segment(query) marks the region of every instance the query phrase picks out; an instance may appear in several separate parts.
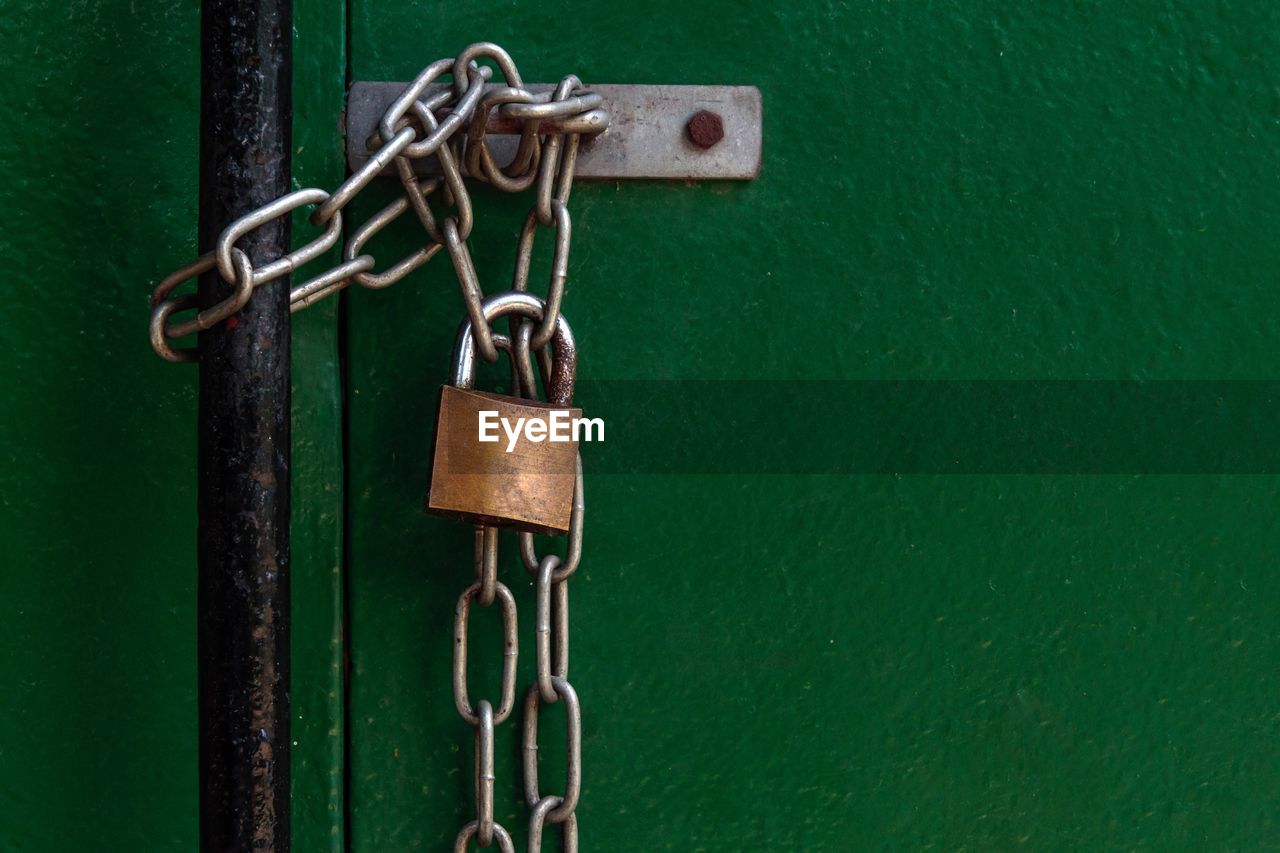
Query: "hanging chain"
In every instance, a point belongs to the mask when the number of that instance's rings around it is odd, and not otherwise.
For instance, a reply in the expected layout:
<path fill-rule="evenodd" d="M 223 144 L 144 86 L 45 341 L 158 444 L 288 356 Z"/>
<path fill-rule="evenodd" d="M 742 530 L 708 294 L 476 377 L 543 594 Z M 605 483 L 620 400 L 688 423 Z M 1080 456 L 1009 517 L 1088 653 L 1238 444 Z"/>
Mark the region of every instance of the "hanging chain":
<path fill-rule="evenodd" d="M 513 162 L 505 171 L 497 169 L 484 140 L 483 112 L 494 108 L 527 109 L 514 115 L 524 121 L 568 116 L 566 104 L 575 103 L 574 110 L 596 109 L 595 96 L 571 94 L 582 86 L 577 77 L 567 76 L 546 103 L 536 103 L 514 85 L 493 90 L 481 102 L 468 139 L 467 169 L 512 192 L 536 185 L 535 200 L 520 234 L 512 291 L 527 292 L 534 238 L 539 224 L 556 230 L 552 268 L 540 323 L 513 317 L 508 335 L 490 329 L 465 242 L 464 217 L 445 221 L 443 231 L 466 301 L 477 350 L 506 351 L 511 359 L 511 389 L 526 398 L 539 396 L 535 359 L 545 388 L 553 368 L 547 346 L 555 333 L 567 276 L 571 226 L 567 205 L 572 186 L 579 134 L 551 135 L 540 141 L 535 133 L 524 132 Z M 539 853 L 546 823 L 561 825 L 564 853 L 578 852 L 578 827 L 575 813 L 581 789 L 581 713 L 577 693 L 569 682 L 568 580 L 580 561 L 584 510 L 582 466 L 578 457 L 566 557 L 536 555 L 533 533 L 520 533 L 521 558 L 536 580 L 535 640 L 536 676 L 524 702 L 523 767 L 526 798 L 530 810 L 528 852 Z M 473 836 L 482 848 L 496 840 L 502 853 L 514 850 L 511 837 L 493 818 L 493 729 L 507 718 L 513 703 L 515 662 L 518 655 L 515 605 L 506 586 L 497 580 L 498 527 L 477 526 L 475 537 L 475 581 L 460 596 L 456 611 L 454 654 L 454 696 L 459 714 L 475 728 L 476 819 L 465 825 L 455 840 L 455 853 L 464 853 Z M 467 618 L 472 600 L 484 606 L 500 601 L 504 628 L 503 678 L 498 710 L 482 701 L 478 713 L 470 707 L 466 690 Z M 564 700 L 567 724 L 567 780 L 564 795 L 539 795 L 537 730 L 539 707 Z M 400 170 L 407 196 L 413 197 L 413 174 Z M 509 83 L 514 72 L 503 69 Z"/>
<path fill-rule="evenodd" d="M 536 579 L 535 641 L 537 674 L 524 699 L 523 770 L 526 800 L 531 810 L 528 834 L 528 853 L 540 852 L 546 823 L 562 825 L 564 853 L 578 853 L 578 828 L 575 812 L 581 791 L 581 715 L 578 695 L 568 680 L 569 656 L 568 580 L 580 561 L 584 510 L 581 458 L 577 463 L 567 554 L 564 558 L 551 554 L 537 558 L 533 534 L 520 533 L 521 557 Z M 482 849 L 496 840 L 504 853 L 514 850 L 509 833 L 494 818 L 494 728 L 506 720 L 513 708 L 518 642 L 516 603 L 510 590 L 497 579 L 498 553 L 498 527 L 477 526 L 475 533 L 475 580 L 460 596 L 455 613 L 453 680 L 455 704 L 460 716 L 474 728 L 476 819 L 466 824 L 455 839 L 455 853 L 463 853 L 473 836 Z M 504 643 L 500 698 L 496 710 L 487 699 L 472 705 L 467 686 L 468 626 L 471 603 L 488 606 L 496 601 L 500 605 Z M 540 795 L 538 776 L 538 717 L 540 706 L 564 700 L 567 730 L 566 748 L 567 780 L 563 795 Z M 518 386 L 532 397 L 531 370 L 524 369 Z M 526 343 L 534 325 L 526 321 L 520 331 Z M 503 350 L 510 347 L 506 335 L 501 337 Z"/>
<path fill-rule="evenodd" d="M 214 249 L 165 278 L 153 292 L 150 337 L 155 351 L 170 362 L 196 361 L 199 352 L 170 343 L 227 320 L 246 304 L 258 286 L 290 274 L 335 246 L 343 233 L 342 211 L 384 169 L 393 164 L 404 193 L 348 234 L 339 264 L 291 288 L 291 312 L 299 311 L 355 283 L 371 289 L 385 288 L 408 276 L 444 248 L 453 264 L 480 355 L 492 363 L 501 349 L 510 355 L 512 392 L 531 398 L 539 396 L 535 363 L 545 386 L 553 368 L 547 346 L 555 333 L 565 290 L 571 233 L 568 204 L 581 134 L 601 132 L 609 123 L 599 95 L 584 91 L 578 77 L 569 74 L 551 93 L 531 94 L 507 52 L 492 43 L 478 43 L 426 67 L 387 109 L 370 144 L 371 158 L 331 193 L 313 187 L 292 192 L 233 221 L 219 236 Z M 579 456 L 566 555 L 537 555 L 533 533 L 519 534 L 521 559 L 536 581 L 536 677 L 524 700 L 523 775 L 530 815 L 528 851 L 541 851 L 545 824 L 560 825 L 565 853 L 578 851 L 577 805 L 581 788 L 581 717 L 578 696 L 569 681 L 568 581 L 580 563 L 584 509 L 582 468 Z M 476 818 L 464 826 L 455 840 L 455 853 L 465 852 L 473 837 L 482 849 L 497 844 L 502 853 L 514 853 L 512 837 L 494 818 L 494 732 L 514 710 L 518 640 L 517 607 L 511 590 L 498 580 L 498 528 L 480 526 L 475 532 L 475 579 L 461 594 L 455 612 L 452 682 L 456 710 L 474 730 Z M 471 177 L 512 193 L 535 187 L 535 201 L 519 234 L 512 291 L 528 292 L 533 243 L 540 226 L 555 230 L 552 266 L 540 322 L 513 318 L 508 335 L 493 331 L 484 317 L 483 295 L 467 243 L 474 224 L 472 201 L 462 176 L 463 164 Z M 497 603 L 501 613 L 503 645 L 501 688 L 496 707 L 488 698 L 473 702 L 468 687 L 468 625 L 472 604 L 489 607 Z M 315 207 L 309 220 L 322 233 L 297 250 L 257 267 L 234 244 L 255 228 L 307 206 Z M 538 773 L 538 717 L 541 706 L 564 701 L 567 724 L 567 780 L 562 795 L 540 795 Z M 423 245 L 382 271 L 364 248 L 381 230 L 411 209 L 426 235 Z M 172 315 L 198 307 L 196 294 L 175 294 L 180 284 L 213 270 L 233 289 L 224 300 L 182 321 Z M 485 135 L 494 120 L 518 131 L 520 140 L 513 160 L 498 167 Z M 440 176 L 419 178 L 413 161 L 434 156 Z M 449 73 L 453 85 L 422 100 L 429 86 Z M 492 71 L 479 60 L 493 61 L 504 85 L 487 87 Z M 543 121 L 555 127 L 555 132 L 543 132 Z"/>
<path fill-rule="evenodd" d="M 523 564 L 536 581 L 535 636 L 536 677 L 525 696 L 523 739 L 523 771 L 526 802 L 531 810 L 528 838 L 529 853 L 539 852 L 546 823 L 561 825 L 564 853 L 578 853 L 578 827 L 575 812 L 581 791 L 581 713 L 578 695 L 569 681 L 569 580 L 581 562 L 585 506 L 581 454 L 576 461 L 574 489 L 565 556 L 538 555 L 534 534 L 521 531 L 518 541 Z M 566 714 L 566 781 L 563 795 L 540 794 L 538 765 L 538 728 L 540 707 L 563 700 Z M 544 387 L 551 372 L 549 360 L 541 357 L 546 350 L 531 345 L 537 334 L 531 321 L 520 321 L 511 350 L 519 387 L 523 396 L 536 397 L 533 351 L 538 353 Z M 523 267 L 517 266 L 517 286 L 529 265 L 522 235 Z M 553 272 L 553 288 L 563 288 L 563 273 Z M 557 228 L 558 236 L 567 234 L 567 212 L 563 228 Z M 564 209 L 563 203 L 553 199 L 552 203 Z M 550 292 L 547 298 L 548 307 L 554 295 Z M 552 269 L 559 270 L 557 246 L 557 260 Z"/>
<path fill-rule="evenodd" d="M 497 580 L 498 545 L 497 528 L 478 527 L 476 531 L 475 582 L 464 590 L 456 606 L 453 666 L 453 693 L 458 714 L 475 729 L 475 793 L 477 818 L 464 826 L 455 843 L 455 850 L 464 852 L 473 835 L 480 847 L 489 847 L 496 836 L 502 851 L 512 851 L 512 842 L 508 833 L 494 818 L 494 729 L 508 718 L 514 706 L 518 641 L 516 603 L 510 589 Z M 496 711 L 487 699 L 472 706 L 467 686 L 468 622 L 472 601 L 486 607 L 499 601 L 503 628 L 503 656 L 500 700 Z"/>

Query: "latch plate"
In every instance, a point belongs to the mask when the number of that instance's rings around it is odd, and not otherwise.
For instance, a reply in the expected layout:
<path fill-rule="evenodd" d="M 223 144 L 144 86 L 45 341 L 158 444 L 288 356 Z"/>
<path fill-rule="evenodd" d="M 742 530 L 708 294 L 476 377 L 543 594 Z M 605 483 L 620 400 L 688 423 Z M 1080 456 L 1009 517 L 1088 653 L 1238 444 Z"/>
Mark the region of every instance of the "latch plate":
<path fill-rule="evenodd" d="M 758 88 L 747 86 L 657 85 L 601 84 L 588 87 L 605 99 L 602 107 L 610 114 L 610 127 L 596 137 L 584 137 L 578 155 L 576 177 L 586 179 L 750 180 L 760 175 L 762 142 L 762 98 Z M 349 167 L 355 171 L 371 157 L 368 145 L 385 110 L 408 84 L 394 82 L 356 82 L 349 92 L 347 115 L 347 154 Z M 706 149 L 692 142 L 687 125 L 701 110 L 720 116 L 724 137 Z M 494 135 L 506 128 L 492 127 L 489 132 L 494 156 L 501 164 L 513 157 L 518 137 L 508 134 Z M 417 161 L 419 171 L 427 175 L 436 161 L 430 157 Z M 536 93 L 553 90 L 552 84 L 532 84 L 525 87 Z M 424 99 L 446 87 L 434 85 L 424 93 Z M 395 174 L 389 167 L 385 174 Z"/>

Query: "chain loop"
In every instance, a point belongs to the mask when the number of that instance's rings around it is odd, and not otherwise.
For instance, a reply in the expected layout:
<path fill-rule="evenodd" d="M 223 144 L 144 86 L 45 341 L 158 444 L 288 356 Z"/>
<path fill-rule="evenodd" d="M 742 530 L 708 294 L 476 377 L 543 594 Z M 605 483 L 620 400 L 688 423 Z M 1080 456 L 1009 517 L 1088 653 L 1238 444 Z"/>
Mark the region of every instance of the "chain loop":
<path fill-rule="evenodd" d="M 480 825 L 478 819 L 465 825 L 455 840 L 454 853 L 466 853 L 469 841 L 478 834 Z M 498 840 L 500 853 L 514 853 L 514 844 L 507 830 L 495 821 L 492 826 L 493 836 Z"/>
<path fill-rule="evenodd" d="M 493 334 L 485 315 L 483 302 L 484 298 L 469 250 L 455 220 L 449 219 L 444 222 L 445 244 L 454 267 L 462 293 L 468 316 L 471 322 L 475 343 L 482 357 L 489 363 L 497 361 L 497 350 L 493 342 Z"/>
<path fill-rule="evenodd" d="M 495 722 L 493 708 L 487 700 L 482 700 L 478 703 L 479 721 L 475 731 L 475 754 L 476 766 L 475 770 L 478 832 L 477 837 L 480 847 L 488 847 L 492 842 L 494 834 L 494 785 L 495 781 L 494 760 L 494 732 Z"/>
<path fill-rule="evenodd" d="M 295 313 L 345 288 L 360 275 L 372 269 L 375 264 L 374 258 L 369 255 L 361 255 L 353 259 L 344 261 L 336 267 L 293 289 L 290 294 L 290 313 Z"/>
<path fill-rule="evenodd" d="M 566 581 L 554 582 L 553 575 L 560 562 L 560 557 L 550 554 L 543 559 L 537 575 L 535 625 L 536 679 L 542 702 L 553 703 L 559 700 L 552 682 L 553 677 L 567 678 L 569 649 L 568 624 L 568 585 Z M 555 660 L 553 665 L 552 656 L 553 640 L 555 648 Z"/>
<path fill-rule="evenodd" d="M 529 824 L 528 843 L 529 853 L 536 853 L 541 850 L 543 832 L 551 811 L 559 807 L 563 802 L 562 798 L 555 796 L 548 796 L 541 799 L 532 810 Z M 571 814 L 561 825 L 563 836 L 562 853 L 578 853 L 578 830 L 576 814 Z"/>
<path fill-rule="evenodd" d="M 289 193 L 236 219 L 221 232 L 215 244 L 215 254 L 219 274 L 227 281 L 233 280 L 235 274 L 230 252 L 235 242 L 256 228 L 306 205 L 323 203 L 330 198 L 329 193 L 317 188 L 308 188 Z M 290 273 L 297 267 L 319 256 L 336 244 L 341 235 L 342 223 L 340 215 L 335 212 L 321 235 L 311 242 L 253 271 L 253 285 L 258 286 Z"/>
<path fill-rule="evenodd" d="M 477 582 L 468 587 L 459 598 L 455 613 L 453 676 L 453 689 L 455 706 L 460 716 L 473 726 L 479 725 L 479 718 L 470 702 L 467 685 L 468 627 L 470 604 L 480 593 L 483 584 Z M 495 582 L 496 599 L 500 604 L 503 626 L 504 646 L 500 700 L 494 715 L 494 725 L 500 724 L 508 718 L 514 706 L 516 666 L 518 651 L 517 617 L 515 600 L 510 590 L 500 582 Z"/>
<path fill-rule="evenodd" d="M 457 208 L 456 220 L 463 240 L 469 235 L 473 226 L 473 216 L 470 196 L 465 187 L 462 176 L 452 149 L 448 146 L 442 146 L 436 155 L 441 168 L 443 188 Z M 395 164 L 401 184 L 424 229 L 435 243 L 443 243 L 444 238 L 436 219 L 427 203 L 427 195 L 420 192 L 420 182 L 409 159 L 397 156 Z M 415 102 L 412 108 L 415 116 L 427 129 L 435 129 L 438 125 L 432 113 L 420 102 Z"/>
<path fill-rule="evenodd" d="M 579 701 L 576 692 L 567 679 L 553 676 L 551 681 L 558 700 L 563 698 L 566 712 L 566 750 L 567 776 L 566 787 L 561 804 L 549 811 L 547 817 L 553 823 L 563 823 L 576 809 L 581 787 L 580 747 L 581 739 L 581 717 Z M 542 702 L 539 687 L 535 684 L 527 691 L 524 709 L 523 753 L 524 761 L 524 780 L 527 804 L 533 809 L 542 798 L 539 793 L 538 768 L 538 712 Z"/>
<path fill-rule="evenodd" d="M 540 224 L 546 226 L 555 226 L 553 203 L 559 202 L 562 206 L 566 205 L 571 192 L 580 140 L 580 134 L 572 134 L 567 137 L 563 154 L 560 150 L 561 137 L 552 137 L 545 147 L 549 152 L 540 166 L 535 208 Z M 554 199 L 552 191 L 554 183 Z"/>
<path fill-rule="evenodd" d="M 563 204 L 567 204 L 573 180 L 580 137 L 579 133 L 570 133 L 565 136 L 556 135 L 548 138 L 545 155 L 539 169 L 535 208 L 540 222 L 547 227 L 553 225 L 553 212 L 550 206 L 554 184 L 556 198 Z M 573 91 L 581 87 L 581 80 L 575 75 L 566 75 L 554 91 L 549 103 L 534 105 L 544 113 L 557 112 L 567 115 L 591 110 L 602 101 L 598 95 L 590 94 L 571 97 Z M 524 119 L 535 123 L 558 115 L 541 115 L 536 113 Z M 560 155 L 562 140 L 567 140 L 563 160 Z M 585 106 L 585 110 L 572 108 Z"/>
<path fill-rule="evenodd" d="M 537 97 L 533 102 L 521 103 L 514 103 L 501 109 L 502 114 L 506 117 L 521 121 L 539 121 L 561 119 L 587 113 L 601 105 L 604 99 L 594 92 L 571 97 L 557 93 L 551 100 L 543 100 Z M 568 77 L 573 81 L 571 86 L 580 86 L 580 81 L 575 77 Z"/>
<path fill-rule="evenodd" d="M 462 126 L 471 113 L 482 94 L 486 83 L 491 73 L 489 69 L 473 65 L 462 72 L 460 80 L 454 82 L 462 86 L 461 81 L 466 79 L 465 90 L 459 92 L 460 97 L 447 117 L 426 138 L 408 145 L 402 155 L 411 159 L 418 159 L 432 155 Z M 379 130 L 384 143 L 394 138 L 396 126 L 418 100 L 427 87 L 440 76 L 454 67 L 454 60 L 442 59 L 431 64 L 401 93 L 388 109 L 381 120 Z"/>
<path fill-rule="evenodd" d="M 519 389 L 518 394 L 527 398 L 534 399 L 538 398 L 538 380 L 533 371 L 533 354 L 531 343 L 534 326 L 533 322 L 526 318 L 513 316 L 510 321 L 514 331 L 512 357 L 520 384 L 512 386 Z M 549 351 L 545 347 L 536 351 L 539 374 L 544 388 L 548 387 L 551 380 L 554 365 Z"/>
<path fill-rule="evenodd" d="M 522 78 L 510 54 L 500 46 L 492 42 L 478 42 L 468 46 L 453 60 L 452 69 L 456 93 L 461 98 L 464 94 L 462 80 L 468 69 L 480 58 L 487 58 L 493 60 L 509 86 L 523 87 Z"/>
<path fill-rule="evenodd" d="M 152 297 L 153 309 L 149 331 L 153 348 L 165 359 L 174 362 L 198 361 L 198 353 L 194 348 L 176 349 L 169 345 L 167 339 L 176 339 L 211 328 L 241 309 L 253 295 L 253 271 L 250 259 L 240 249 L 232 249 L 234 292 L 219 303 L 198 313 L 196 317 L 188 321 L 170 324 L 167 320 L 175 311 L 198 307 L 198 296 L 193 294 L 173 299 L 168 298 L 170 292 L 186 281 L 199 276 L 214 268 L 216 261 L 215 252 L 209 252 L 171 274 L 158 285 Z"/>
<path fill-rule="evenodd" d="M 380 289 L 392 285 L 430 260 L 442 247 L 440 243 L 430 242 L 425 246 L 415 251 L 381 273 L 368 272 L 358 273 L 354 277 L 359 284 L 369 289 Z M 400 196 L 366 221 L 351 235 L 344 249 L 344 259 L 349 261 L 361 254 L 366 243 L 384 228 L 402 215 L 411 206 L 406 196 Z M 418 188 L 424 194 L 434 191 L 438 185 L 437 179 Z"/>
<path fill-rule="evenodd" d="M 488 118 L 493 109 L 501 105 L 531 102 L 535 96 L 523 89 L 509 86 L 492 91 L 486 95 L 472 120 L 467 139 L 467 169 L 472 175 L 483 179 L 508 192 L 524 191 L 536 177 L 535 171 L 541 152 L 536 122 L 524 125 L 517 151 L 511 163 L 501 169 L 497 166 L 486 138 Z"/>
<path fill-rule="evenodd" d="M 178 311 L 190 309 L 198 307 L 199 299 L 197 294 L 189 294 L 163 301 L 152 310 L 149 326 L 149 335 L 154 351 L 166 360 L 175 363 L 195 362 L 199 360 L 199 352 L 197 347 L 173 347 L 168 341 L 169 336 L 167 330 L 169 317 Z"/>
<path fill-rule="evenodd" d="M 543 317 L 532 337 L 531 344 L 533 349 L 540 350 L 549 343 L 554 334 L 567 278 L 571 236 L 571 220 L 566 205 L 554 199 L 550 201 L 556 234 L 551 273 Z M 529 212 L 522 229 L 519 241 L 512 289 L 519 292 L 527 292 L 533 247 L 538 225 L 538 212 L 536 208 Z"/>
<path fill-rule="evenodd" d="M 414 140 L 416 133 L 412 127 L 403 127 L 391 141 L 377 150 L 362 167 L 350 176 L 316 209 L 311 218 L 312 224 L 323 225 L 342 209 L 376 178 L 393 160 L 397 160 L 405 148 Z"/>

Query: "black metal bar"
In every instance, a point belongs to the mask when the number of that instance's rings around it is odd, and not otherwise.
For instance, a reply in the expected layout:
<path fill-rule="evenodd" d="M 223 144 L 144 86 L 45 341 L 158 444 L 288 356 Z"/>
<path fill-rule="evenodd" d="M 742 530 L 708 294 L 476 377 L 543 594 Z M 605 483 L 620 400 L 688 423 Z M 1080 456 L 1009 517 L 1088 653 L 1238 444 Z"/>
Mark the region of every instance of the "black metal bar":
<path fill-rule="evenodd" d="M 200 334 L 198 595 L 200 822 L 202 851 L 289 851 L 290 842 L 289 680 L 290 332 L 287 278 L 259 287 L 245 307 L 221 325 Z M 291 0 L 205 0 L 202 7 L 200 241 L 203 251 L 213 247 L 217 234 L 234 218 L 289 191 L 291 160 Z M 287 253 L 290 232 L 287 216 L 255 230 L 237 243 L 257 265 Z M 209 306 L 227 294 L 228 286 L 211 273 L 200 282 L 201 306 Z"/>

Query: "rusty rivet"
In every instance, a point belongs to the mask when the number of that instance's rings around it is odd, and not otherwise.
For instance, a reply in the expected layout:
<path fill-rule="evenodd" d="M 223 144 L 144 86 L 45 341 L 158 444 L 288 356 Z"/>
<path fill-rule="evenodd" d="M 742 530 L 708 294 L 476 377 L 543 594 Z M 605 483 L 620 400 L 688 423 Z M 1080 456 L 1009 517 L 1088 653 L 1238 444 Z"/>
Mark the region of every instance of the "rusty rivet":
<path fill-rule="evenodd" d="M 686 132 L 690 141 L 696 146 L 703 149 L 708 149 L 715 145 L 723 139 L 724 135 L 723 121 L 719 114 L 707 110 L 703 110 L 694 114 L 689 120 L 686 126 Z"/>

